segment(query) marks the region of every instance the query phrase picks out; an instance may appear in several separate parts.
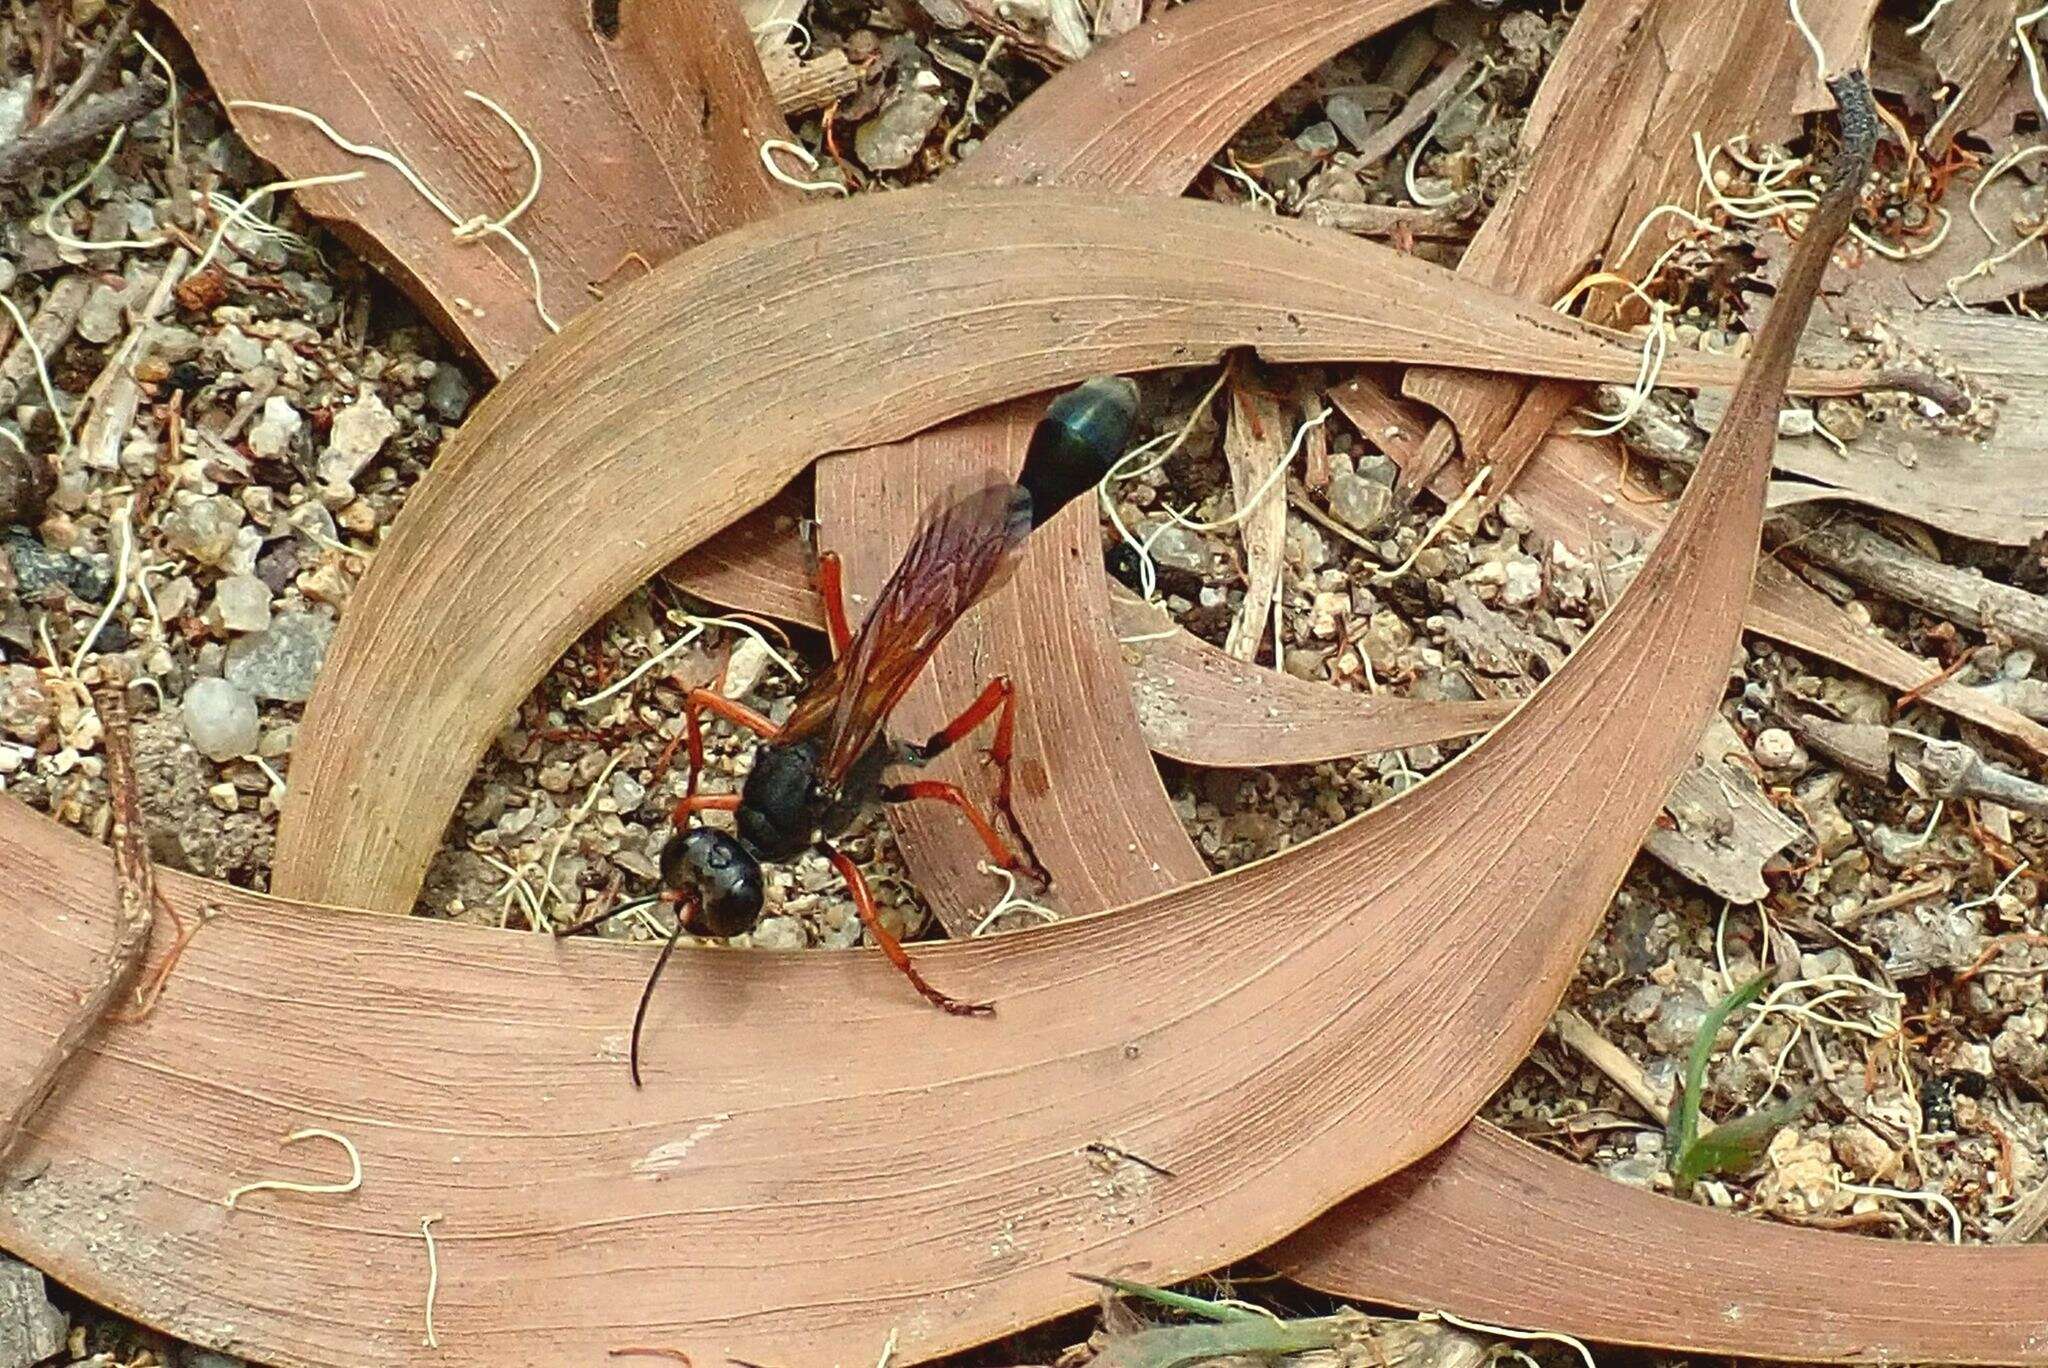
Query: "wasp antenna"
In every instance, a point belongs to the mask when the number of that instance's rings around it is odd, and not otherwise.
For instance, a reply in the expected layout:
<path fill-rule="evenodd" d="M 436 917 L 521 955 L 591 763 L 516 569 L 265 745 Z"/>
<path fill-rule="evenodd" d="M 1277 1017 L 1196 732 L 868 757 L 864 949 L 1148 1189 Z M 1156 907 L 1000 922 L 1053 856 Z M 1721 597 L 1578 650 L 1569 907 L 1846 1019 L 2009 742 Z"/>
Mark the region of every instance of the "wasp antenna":
<path fill-rule="evenodd" d="M 1018 482 L 1032 497 L 1032 527 L 1041 526 L 1069 502 L 1098 484 L 1125 449 L 1138 412 L 1138 391 L 1135 383 L 1118 375 L 1094 378 L 1054 399 L 1033 433 Z"/>
<path fill-rule="evenodd" d="M 633 1086 L 637 1089 L 642 1086 L 639 1063 L 642 1028 L 655 986 L 685 930 L 685 917 L 679 914 L 675 926 L 657 958 L 644 987 L 635 1014 L 631 1032 L 629 1052 L 629 1070 Z"/>

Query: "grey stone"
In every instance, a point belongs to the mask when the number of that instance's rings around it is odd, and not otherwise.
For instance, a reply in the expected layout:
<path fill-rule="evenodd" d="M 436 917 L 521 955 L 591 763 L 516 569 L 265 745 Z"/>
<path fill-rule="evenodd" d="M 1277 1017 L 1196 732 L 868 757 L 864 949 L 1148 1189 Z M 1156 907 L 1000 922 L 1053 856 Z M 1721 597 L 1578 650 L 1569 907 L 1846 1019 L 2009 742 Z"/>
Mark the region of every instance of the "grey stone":
<path fill-rule="evenodd" d="M 1213 572 L 1217 565 L 1218 554 L 1214 546 L 1198 534 L 1178 524 L 1172 524 L 1154 533 L 1148 531 L 1141 539 L 1148 543 L 1153 560 L 1160 566 L 1205 575 Z"/>
<path fill-rule="evenodd" d="M 278 616 L 268 630 L 236 639 L 227 649 L 224 671 L 227 679 L 258 698 L 289 702 L 307 701 L 334 629 L 331 619 L 307 612 Z"/>
<path fill-rule="evenodd" d="M 233 1356 L 199 1348 L 195 1346 L 185 1346 L 178 1361 L 180 1368 L 250 1368 L 246 1361 Z"/>
<path fill-rule="evenodd" d="M 0 729 L 13 738 L 35 745 L 51 732 L 54 707 L 38 671 L 33 667 L 22 663 L 0 667 Z"/>
<path fill-rule="evenodd" d="M 264 631 L 270 626 L 272 593 L 268 585 L 255 576 L 238 575 L 224 578 L 215 588 L 214 623 L 230 633 L 248 633 Z"/>
<path fill-rule="evenodd" d="M 238 371 L 252 370 L 263 363 L 263 347 L 261 342 L 234 327 L 227 327 L 218 334 L 217 343 L 222 357 L 226 364 Z"/>
<path fill-rule="evenodd" d="M 31 75 L 25 74 L 0 87 L 0 142 L 11 141 L 20 134 L 25 124 L 34 83 Z"/>
<path fill-rule="evenodd" d="M 1757 734 L 1754 745 L 1754 752 L 1758 762 L 1769 769 L 1793 769 L 1802 757 L 1801 748 L 1790 732 L 1782 728 L 1767 728 Z"/>
<path fill-rule="evenodd" d="M 27 1368 L 56 1356 L 64 1347 L 69 1329 L 68 1317 L 48 1300 L 44 1276 L 31 1266 L 0 1255 L 0 1368 Z"/>
<path fill-rule="evenodd" d="M 287 454 L 304 425 L 304 418 L 289 400 L 281 395 L 273 395 L 265 401 L 261 414 L 249 428 L 248 441 L 251 452 L 260 458 L 277 459 Z"/>
<path fill-rule="evenodd" d="M 801 921 L 791 917 L 778 916 L 763 919 L 752 932 L 751 943 L 755 948 L 792 950 L 805 948 L 807 942 Z"/>
<path fill-rule="evenodd" d="M 1542 572 L 1539 563 L 1527 557 L 1516 557 L 1506 561 L 1504 567 L 1505 576 L 1501 599 L 1507 606 L 1525 606 L 1534 602 L 1540 596 L 1542 589 Z"/>
<path fill-rule="evenodd" d="M 1312 125 L 1294 138 L 1296 146 L 1305 152 L 1326 156 L 1335 153 L 1339 146 L 1339 132 L 1334 123 L 1325 121 Z"/>
<path fill-rule="evenodd" d="M 243 689 L 224 679 L 207 678 L 196 681 L 187 691 L 182 701 L 183 720 L 187 735 L 201 752 L 217 762 L 252 752 L 260 740 L 260 723 L 255 700 Z"/>
<path fill-rule="evenodd" d="M 442 422 L 452 424 L 460 422 L 465 415 L 473 399 L 473 385 L 460 367 L 452 363 L 441 363 L 426 388 L 425 396 L 428 409 Z"/>
<path fill-rule="evenodd" d="M 636 810 L 647 797 L 647 787 L 631 774 L 620 771 L 613 774 L 610 784 L 611 795 L 618 811 L 622 813 L 630 813 Z"/>
<path fill-rule="evenodd" d="M 239 503 L 225 495 L 194 497 L 165 516 L 162 526 L 166 542 L 172 548 L 204 564 L 217 565 L 224 563 L 235 549 L 237 534 L 245 519 L 245 511 Z"/>
<path fill-rule="evenodd" d="M 333 421 L 328 445 L 318 461 L 317 476 L 325 484 L 345 485 L 351 483 L 375 458 L 386 442 L 400 430 L 400 425 L 379 396 L 365 388 L 354 403 L 336 415 Z"/>
<path fill-rule="evenodd" d="M 1387 520 L 1394 508 L 1394 498 L 1390 486 L 1350 473 L 1339 471 L 1333 475 L 1328 496 L 1330 511 L 1338 520 L 1361 532 L 1373 532 Z"/>
<path fill-rule="evenodd" d="M 148 354 L 161 361 L 173 365 L 191 360 L 199 355 L 202 346 L 200 337 L 190 329 L 170 324 L 158 323 L 151 326 L 146 343 Z"/>
<path fill-rule="evenodd" d="M 1336 93 L 1327 98 L 1324 103 L 1324 112 L 1328 120 L 1354 148 L 1362 148 L 1374 127 L 1370 112 L 1356 95 L 1349 93 Z"/>
<path fill-rule="evenodd" d="M 931 91 L 911 89 L 893 98 L 878 112 L 860 125 L 855 134 L 855 151 L 861 162 L 874 172 L 900 170 L 910 165 L 924 145 L 945 109 L 943 97 Z"/>
<path fill-rule="evenodd" d="M 109 342 L 122 333 L 125 291 L 102 283 L 94 287 L 79 315 L 77 325 L 78 335 L 87 341 L 100 346 Z"/>
<path fill-rule="evenodd" d="M 1610 1179 L 1630 1186 L 1653 1191 L 1666 1165 L 1660 1157 L 1648 1155 L 1631 1155 L 1604 1165 L 1602 1169 Z"/>
<path fill-rule="evenodd" d="M 89 240 L 99 243 L 126 241 L 148 241 L 157 237 L 157 226 L 154 213 L 149 205 L 124 198 L 113 198 L 100 206 L 92 215 Z"/>
<path fill-rule="evenodd" d="M 1686 987 L 1665 993 L 1660 1002 L 1655 1015 L 1645 1024 L 1644 1031 L 1647 1042 L 1660 1053 L 1671 1054 L 1689 1051 L 1696 1040 L 1708 1010 L 1708 1005 L 1697 989 Z"/>
<path fill-rule="evenodd" d="M 37 537 L 19 533 L 6 538 L 5 551 L 16 580 L 18 593 L 24 597 L 34 597 L 53 587 L 61 587 L 87 601 L 103 602 L 111 589 L 111 575 L 78 556 L 52 550 Z"/>

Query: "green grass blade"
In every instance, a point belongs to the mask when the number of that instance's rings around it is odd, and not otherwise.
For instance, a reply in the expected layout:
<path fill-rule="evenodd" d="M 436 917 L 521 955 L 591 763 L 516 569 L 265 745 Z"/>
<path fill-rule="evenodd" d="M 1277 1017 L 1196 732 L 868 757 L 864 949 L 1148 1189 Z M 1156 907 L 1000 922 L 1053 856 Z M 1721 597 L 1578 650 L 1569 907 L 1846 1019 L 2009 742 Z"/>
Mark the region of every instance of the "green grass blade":
<path fill-rule="evenodd" d="M 1681 1162 L 1697 1139 L 1700 1108 L 1706 1069 L 1719 1031 L 1730 1015 L 1757 998 L 1769 981 L 1769 970 L 1761 971 L 1711 1008 L 1702 1021 L 1689 1058 L 1682 1097 L 1670 1120 L 1667 1136 L 1667 1163 L 1682 1193 L 1690 1184 L 1680 1173 Z"/>

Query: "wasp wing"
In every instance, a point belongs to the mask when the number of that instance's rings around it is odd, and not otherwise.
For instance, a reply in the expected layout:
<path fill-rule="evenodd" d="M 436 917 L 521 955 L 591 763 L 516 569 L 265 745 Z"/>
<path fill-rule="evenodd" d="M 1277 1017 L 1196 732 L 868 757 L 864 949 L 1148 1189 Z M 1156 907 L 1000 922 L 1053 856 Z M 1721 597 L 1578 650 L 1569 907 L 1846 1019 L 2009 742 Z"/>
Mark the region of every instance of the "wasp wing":
<path fill-rule="evenodd" d="M 886 720 L 957 620 L 1002 579 L 1032 527 L 1030 495 L 1013 482 L 990 482 L 936 502 L 845 651 L 798 699 L 782 733 L 786 740 L 823 738 L 820 778 L 836 786 L 879 735 Z"/>

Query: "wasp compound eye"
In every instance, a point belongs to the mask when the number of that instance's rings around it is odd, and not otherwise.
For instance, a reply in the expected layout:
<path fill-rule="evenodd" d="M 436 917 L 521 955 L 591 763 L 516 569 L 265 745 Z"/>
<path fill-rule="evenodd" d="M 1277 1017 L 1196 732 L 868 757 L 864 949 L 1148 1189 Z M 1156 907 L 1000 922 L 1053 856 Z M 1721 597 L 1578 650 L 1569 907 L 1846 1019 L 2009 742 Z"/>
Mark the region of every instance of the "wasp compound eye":
<path fill-rule="evenodd" d="M 694 934 L 721 937 L 737 936 L 751 931 L 758 922 L 765 899 L 760 862 L 733 837 L 703 827 L 674 834 L 664 845 L 659 861 L 664 887 L 694 894 L 695 909 L 686 909 L 686 928 Z"/>

